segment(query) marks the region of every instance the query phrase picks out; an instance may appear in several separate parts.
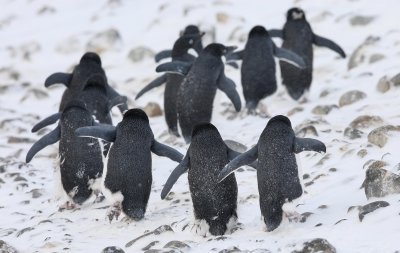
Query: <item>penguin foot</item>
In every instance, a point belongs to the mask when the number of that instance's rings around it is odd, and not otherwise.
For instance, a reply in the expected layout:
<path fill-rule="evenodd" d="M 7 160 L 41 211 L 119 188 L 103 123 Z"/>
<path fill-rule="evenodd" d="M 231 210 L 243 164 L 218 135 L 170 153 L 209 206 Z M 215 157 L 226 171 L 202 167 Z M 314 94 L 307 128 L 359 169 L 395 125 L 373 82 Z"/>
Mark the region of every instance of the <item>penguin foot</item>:
<path fill-rule="evenodd" d="M 110 224 L 114 218 L 115 216 L 115 220 L 118 220 L 118 218 L 120 215 L 122 211 L 121 204 L 120 202 L 115 202 L 110 208 L 107 213 L 107 217 L 108 217 Z"/>
<path fill-rule="evenodd" d="M 285 211 L 284 213 L 283 211 L 283 215 L 287 218 L 289 222 L 298 222 L 302 219 L 302 215 L 299 213 L 294 211 L 292 212 Z"/>
<path fill-rule="evenodd" d="M 58 211 L 60 212 L 66 210 L 71 210 L 75 209 L 76 205 L 73 203 L 69 201 L 66 201 L 63 205 L 59 206 L 59 207 Z"/>
<path fill-rule="evenodd" d="M 94 190 L 94 193 L 96 197 L 94 201 L 93 200 L 93 204 L 98 203 L 100 203 L 105 200 L 105 197 L 100 190 Z"/>

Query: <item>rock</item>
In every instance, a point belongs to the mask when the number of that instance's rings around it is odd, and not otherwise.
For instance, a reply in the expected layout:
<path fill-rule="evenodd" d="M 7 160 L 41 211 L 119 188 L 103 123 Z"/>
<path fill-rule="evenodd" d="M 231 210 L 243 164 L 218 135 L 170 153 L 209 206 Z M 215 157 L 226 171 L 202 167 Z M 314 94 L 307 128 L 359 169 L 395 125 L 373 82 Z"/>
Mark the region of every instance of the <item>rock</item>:
<path fill-rule="evenodd" d="M 352 140 L 355 139 L 361 138 L 364 133 L 361 131 L 355 128 L 347 127 L 344 131 L 344 136 L 347 137 Z"/>
<path fill-rule="evenodd" d="M 56 12 L 55 8 L 51 6 L 44 6 L 38 10 L 37 13 L 39 15 L 47 14 L 51 14 Z"/>
<path fill-rule="evenodd" d="M 41 100 L 48 97 L 48 96 L 47 92 L 44 91 L 39 89 L 33 88 L 34 89 L 29 89 L 24 97 L 22 97 L 20 101 L 22 102 L 29 98 L 33 96 L 35 99 L 40 100 Z"/>
<path fill-rule="evenodd" d="M 379 160 L 371 160 L 367 161 L 363 166 L 363 170 L 367 165 L 368 167 L 368 169 L 379 169 L 384 167 L 388 165 L 386 162 Z"/>
<path fill-rule="evenodd" d="M 152 247 L 159 243 L 159 241 L 154 241 L 148 244 L 148 245 L 141 249 L 144 251 L 151 249 L 151 247 Z"/>
<path fill-rule="evenodd" d="M 8 137 L 8 139 L 7 143 L 9 144 L 13 144 L 30 143 L 35 143 L 36 141 L 36 140 L 29 138 L 21 137 L 12 136 Z"/>
<path fill-rule="evenodd" d="M 32 189 L 32 190 L 28 192 L 28 193 L 32 194 L 32 198 L 35 199 L 41 197 L 43 195 L 42 190 L 38 189 Z"/>
<path fill-rule="evenodd" d="M 153 234 L 156 235 L 158 235 L 162 233 L 170 231 L 170 232 L 174 232 L 170 225 L 163 225 L 150 232 L 144 234 L 128 242 L 125 246 L 127 248 L 131 246 L 136 242 L 142 238 L 146 237 Z"/>
<path fill-rule="evenodd" d="M 149 102 L 143 109 L 145 113 L 146 113 L 148 117 L 154 117 L 163 115 L 161 110 L 160 105 L 154 102 Z"/>
<path fill-rule="evenodd" d="M 167 243 L 163 248 L 169 248 L 178 249 L 182 249 L 187 250 L 191 248 L 190 246 L 185 243 L 184 243 L 180 241 L 171 241 Z"/>
<path fill-rule="evenodd" d="M 296 136 L 304 137 L 307 136 L 318 136 L 318 133 L 316 129 L 313 125 L 309 125 L 309 126 L 302 127 L 302 128 L 296 131 Z"/>
<path fill-rule="evenodd" d="M 379 127 L 371 131 L 368 135 L 368 140 L 369 142 L 382 148 L 383 147 L 385 146 L 390 137 L 392 132 L 400 132 L 400 126 L 397 126 L 388 125 L 380 127 Z"/>
<path fill-rule="evenodd" d="M 302 249 L 299 251 L 294 251 L 291 253 L 336 253 L 336 251 L 335 247 L 330 244 L 326 239 L 318 238 L 316 239 L 311 240 L 313 241 L 305 242 L 303 245 L 303 249 Z"/>
<path fill-rule="evenodd" d="M 335 108 L 339 108 L 338 107 L 337 105 L 319 105 L 315 107 L 314 107 L 312 111 L 312 113 L 319 115 L 325 115 L 329 114 L 330 111 Z"/>
<path fill-rule="evenodd" d="M 384 59 L 386 57 L 382 54 L 374 54 L 370 56 L 369 61 L 370 64 L 377 62 Z"/>
<path fill-rule="evenodd" d="M 125 253 L 125 251 L 118 247 L 114 246 L 110 246 L 105 248 L 104 248 L 101 253 Z"/>
<path fill-rule="evenodd" d="M 226 13 L 220 12 L 219 11 L 216 15 L 217 22 L 220 23 L 224 24 L 228 22 L 229 18 L 229 15 Z"/>
<path fill-rule="evenodd" d="M 18 237 L 27 232 L 34 230 L 34 227 L 28 227 L 26 228 L 25 228 L 19 231 L 16 235 L 16 237 Z"/>
<path fill-rule="evenodd" d="M 87 44 L 86 49 L 88 51 L 97 52 L 95 53 L 100 53 L 111 49 L 120 47 L 121 41 L 122 41 L 119 32 L 115 29 L 112 28 L 99 33 L 98 33 L 91 38 Z"/>
<path fill-rule="evenodd" d="M 371 16 L 364 16 L 359 15 L 352 17 L 350 20 L 350 24 L 353 26 L 363 26 L 367 25 L 375 19 L 375 17 Z"/>
<path fill-rule="evenodd" d="M 304 212 L 306 213 L 302 213 L 299 221 L 302 223 L 305 223 L 310 216 L 314 214 L 315 213 L 309 212 Z"/>
<path fill-rule="evenodd" d="M 18 251 L 13 247 L 6 243 L 5 241 L 1 240 L 0 241 L 0 252 L 3 253 L 17 253 Z"/>
<path fill-rule="evenodd" d="M 393 86 L 400 86 L 400 73 L 398 74 L 393 77 L 392 77 L 390 81 L 395 85 Z"/>
<path fill-rule="evenodd" d="M 240 249 L 234 246 L 227 249 L 224 249 L 218 252 L 219 253 L 238 253 L 242 252 Z"/>
<path fill-rule="evenodd" d="M 380 208 L 389 206 L 390 205 L 388 202 L 384 201 L 377 201 L 370 203 L 359 208 L 359 219 L 361 223 L 365 215 L 374 211 Z"/>
<path fill-rule="evenodd" d="M 362 116 L 359 116 L 350 123 L 350 127 L 359 129 L 360 128 L 369 128 L 375 126 L 381 126 L 384 122 L 382 118 L 378 116 L 360 115 Z"/>
<path fill-rule="evenodd" d="M 361 187 L 364 188 L 365 193 L 367 198 L 368 199 L 372 197 L 383 197 L 390 194 L 395 194 L 400 193 L 400 176 L 381 168 L 372 168 L 367 169 L 366 173 L 366 177 Z"/>
<path fill-rule="evenodd" d="M 391 82 L 387 76 L 382 77 L 380 80 L 379 79 L 376 89 L 377 87 L 377 89 L 380 93 L 384 93 L 388 91 L 389 90 L 391 86 Z"/>
<path fill-rule="evenodd" d="M 339 106 L 341 107 L 352 104 L 363 99 L 367 96 L 364 92 L 356 90 L 351 90 L 353 91 L 349 91 L 342 95 L 339 100 Z"/>
<path fill-rule="evenodd" d="M 298 112 L 301 112 L 305 109 L 302 107 L 296 107 L 287 112 L 287 116 L 291 116 Z"/>
<path fill-rule="evenodd" d="M 128 57 L 133 63 L 139 62 L 146 58 L 154 58 L 155 54 L 152 50 L 147 47 L 141 46 L 134 48 L 129 52 Z"/>
<path fill-rule="evenodd" d="M 366 48 L 370 47 L 370 46 L 375 44 L 376 42 L 380 40 L 380 39 L 381 38 L 377 37 L 370 36 L 366 38 L 366 40 L 360 45 L 359 45 L 351 55 L 349 59 L 348 66 L 348 68 L 349 70 L 358 66 L 362 63 L 364 62 L 366 57 L 364 52 Z"/>
<path fill-rule="evenodd" d="M 368 153 L 369 152 L 365 149 L 362 149 L 358 151 L 357 154 L 360 158 L 364 158 Z"/>

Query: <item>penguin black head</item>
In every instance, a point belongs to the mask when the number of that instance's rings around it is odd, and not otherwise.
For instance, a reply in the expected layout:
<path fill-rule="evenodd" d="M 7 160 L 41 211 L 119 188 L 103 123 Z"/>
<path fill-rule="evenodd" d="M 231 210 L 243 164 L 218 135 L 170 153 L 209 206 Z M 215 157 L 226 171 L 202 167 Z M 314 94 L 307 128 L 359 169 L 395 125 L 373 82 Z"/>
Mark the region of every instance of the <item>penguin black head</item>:
<path fill-rule="evenodd" d="M 146 121 L 147 122 L 149 122 L 148 116 L 146 114 L 143 110 L 136 108 L 135 109 L 131 109 L 125 112 L 123 116 L 123 120 L 128 119 L 126 118 L 135 119 L 142 119 Z"/>
<path fill-rule="evenodd" d="M 106 81 L 103 75 L 99 74 L 92 74 L 87 80 L 85 84 L 84 90 L 90 87 L 95 87 L 99 88 L 105 92 L 106 92 Z"/>
<path fill-rule="evenodd" d="M 276 115 L 278 116 L 275 116 L 268 121 L 267 126 L 268 126 L 272 123 L 280 121 L 281 122 L 283 122 L 290 127 L 292 127 L 291 124 L 290 120 L 286 116 L 280 115 Z"/>
<path fill-rule="evenodd" d="M 287 12 L 287 17 L 286 17 L 288 21 L 291 20 L 304 20 L 306 19 L 304 11 L 302 9 L 294 7 L 294 8 L 289 9 Z"/>
<path fill-rule="evenodd" d="M 64 111 L 65 111 L 71 108 L 75 107 L 80 108 L 84 110 L 87 110 L 86 104 L 83 101 L 79 100 L 71 100 L 66 106 L 64 109 Z"/>
<path fill-rule="evenodd" d="M 254 27 L 250 30 L 249 37 L 251 36 L 262 35 L 268 35 L 268 31 L 262 26 L 257 25 L 257 26 Z"/>
<path fill-rule="evenodd" d="M 200 32 L 199 28 L 195 25 L 189 25 L 187 26 L 186 26 L 183 32 L 183 35 L 187 35 L 200 34 Z"/>
<path fill-rule="evenodd" d="M 214 125 L 210 123 L 200 123 L 195 126 L 192 131 L 192 138 L 196 135 L 203 131 L 216 131 L 218 132 L 217 128 Z"/>
<path fill-rule="evenodd" d="M 98 54 L 93 52 L 88 52 L 84 54 L 81 58 L 80 63 L 88 62 L 89 61 L 94 62 L 101 66 L 101 60 Z"/>
<path fill-rule="evenodd" d="M 231 46 L 227 47 L 221 44 L 217 43 L 211 43 L 203 50 L 206 52 L 208 52 L 218 57 L 225 55 L 234 51 L 237 47 L 235 46 Z"/>
<path fill-rule="evenodd" d="M 197 43 L 199 42 L 204 34 L 205 33 L 200 33 L 198 34 L 190 34 L 181 36 L 175 43 L 173 49 L 173 50 L 182 49 L 187 50 L 191 48 Z"/>

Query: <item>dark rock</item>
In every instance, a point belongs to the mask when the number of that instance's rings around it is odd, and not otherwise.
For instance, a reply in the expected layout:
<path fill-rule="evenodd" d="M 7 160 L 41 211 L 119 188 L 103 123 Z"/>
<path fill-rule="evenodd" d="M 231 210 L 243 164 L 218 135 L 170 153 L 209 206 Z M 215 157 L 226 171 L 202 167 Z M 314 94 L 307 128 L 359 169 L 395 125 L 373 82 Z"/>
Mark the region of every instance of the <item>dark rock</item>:
<path fill-rule="evenodd" d="M 313 125 L 308 125 L 310 126 L 306 126 L 296 131 L 296 136 L 303 137 L 312 135 L 310 136 L 318 136 L 318 133 L 316 129 Z"/>
<path fill-rule="evenodd" d="M 43 195 L 42 190 L 38 189 L 33 189 L 27 193 L 31 193 L 32 194 L 32 198 L 35 199 L 41 197 Z"/>
<path fill-rule="evenodd" d="M 353 128 L 358 128 L 356 129 L 363 128 L 361 129 L 369 128 L 375 126 L 381 126 L 384 122 L 382 118 L 378 116 L 362 115 L 360 116 L 359 116 L 351 122 L 349 126 Z"/>
<path fill-rule="evenodd" d="M 311 240 L 313 241 L 305 242 L 303 245 L 305 246 L 299 251 L 294 251 L 291 253 L 336 253 L 336 249 L 325 239 L 319 238 L 315 239 Z"/>
<path fill-rule="evenodd" d="M 226 249 L 224 249 L 218 252 L 219 253 L 237 253 L 242 252 L 240 249 L 234 246 L 233 247 Z"/>
<path fill-rule="evenodd" d="M 378 146 L 382 148 L 383 147 L 385 146 L 391 135 L 391 133 L 396 132 L 400 132 L 400 126 L 397 126 L 388 125 L 380 127 L 379 127 L 371 131 L 368 135 L 368 140 L 369 142 Z"/>
<path fill-rule="evenodd" d="M 29 227 L 25 228 L 19 231 L 16 235 L 16 237 L 18 237 L 22 235 L 27 232 L 34 230 L 34 227 Z"/>
<path fill-rule="evenodd" d="M 304 212 L 306 213 L 302 213 L 300 219 L 300 221 L 301 223 L 305 223 L 310 216 L 314 214 L 315 213 L 309 212 Z"/>
<path fill-rule="evenodd" d="M 118 247 L 114 246 L 110 246 L 105 248 L 104 248 L 101 253 L 125 253 L 125 251 Z"/>
<path fill-rule="evenodd" d="M 400 193 L 400 176 L 381 168 L 369 168 L 366 172 L 366 177 L 361 187 L 364 188 L 367 199 L 374 197 L 383 197 L 389 194 L 395 194 Z"/>
<path fill-rule="evenodd" d="M 339 102 L 339 106 L 341 107 L 352 104 L 361 100 L 367 97 L 367 94 L 361 91 L 357 90 L 352 90 L 345 93 L 340 97 Z"/>
<path fill-rule="evenodd" d="M 358 151 L 357 154 L 360 158 L 364 158 L 368 153 L 369 152 L 365 149 L 362 149 Z"/>
<path fill-rule="evenodd" d="M 389 203 L 385 201 L 377 201 L 370 203 L 359 208 L 359 218 L 360 222 L 363 220 L 365 215 L 374 211 L 380 208 L 389 206 Z"/>
<path fill-rule="evenodd" d="M 154 241 L 148 244 L 148 245 L 141 249 L 144 251 L 151 249 L 151 247 L 152 247 L 159 243 L 159 241 Z"/>
<path fill-rule="evenodd" d="M 319 115 L 325 115 L 329 114 L 332 109 L 337 108 L 339 107 L 336 105 L 319 105 L 315 107 L 314 107 L 312 111 L 312 113 Z"/>
<path fill-rule="evenodd" d="M 167 243 L 163 248 L 168 248 L 179 249 L 183 249 L 187 250 L 191 248 L 190 246 L 185 243 L 184 243 L 180 241 L 171 241 Z"/>
<path fill-rule="evenodd" d="M 133 245 L 134 243 L 140 239 L 153 234 L 156 235 L 158 235 L 165 232 L 169 231 L 174 232 L 172 228 L 168 225 L 163 225 L 150 232 L 144 234 L 128 242 L 125 246 L 125 247 L 129 247 Z"/>
<path fill-rule="evenodd" d="M 391 82 L 387 76 L 382 77 L 379 81 L 376 87 L 377 91 L 379 91 L 381 93 L 385 93 L 389 90 L 391 86 Z"/>
<path fill-rule="evenodd" d="M 352 140 L 356 139 L 361 138 L 364 133 L 364 132 L 361 131 L 355 128 L 349 127 L 347 127 L 344 131 L 344 136 L 347 137 Z"/>
<path fill-rule="evenodd" d="M 398 73 L 398 74 L 393 77 L 392 77 L 390 81 L 395 85 L 393 86 L 400 86 L 400 73 Z"/>
<path fill-rule="evenodd" d="M 368 166 L 368 169 L 379 169 L 384 167 L 388 165 L 386 162 L 379 160 L 371 160 L 373 159 L 369 160 L 363 165 L 363 169 Z"/>
<path fill-rule="evenodd" d="M 18 251 L 13 247 L 6 243 L 5 241 L 1 240 L 0 241 L 0 252 L 3 253 L 17 253 Z"/>
<path fill-rule="evenodd" d="M 379 61 L 385 59 L 385 55 L 377 53 L 373 54 L 372 54 L 369 59 L 369 63 L 371 64 Z"/>
<path fill-rule="evenodd" d="M 366 16 L 356 15 L 350 19 L 350 24 L 353 26 L 363 26 L 367 25 L 375 19 L 375 17 L 371 16 Z"/>

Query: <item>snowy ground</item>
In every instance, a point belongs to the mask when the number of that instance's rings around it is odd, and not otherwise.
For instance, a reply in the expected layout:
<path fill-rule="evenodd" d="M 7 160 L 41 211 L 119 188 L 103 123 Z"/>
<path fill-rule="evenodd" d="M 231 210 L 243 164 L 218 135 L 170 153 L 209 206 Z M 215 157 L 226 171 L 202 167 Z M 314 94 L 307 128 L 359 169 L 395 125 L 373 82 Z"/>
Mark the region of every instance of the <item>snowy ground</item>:
<path fill-rule="evenodd" d="M 360 221 L 356 210 L 348 211 L 351 206 L 364 205 L 377 199 L 367 199 L 361 185 L 370 159 L 386 161 L 385 168 L 398 174 L 400 133 L 390 134 L 388 143 L 382 148 L 368 142 L 367 135 L 374 128 L 384 125 L 400 125 L 400 87 L 391 86 L 386 93 L 377 92 L 377 82 L 384 76 L 392 77 L 400 71 L 400 36 L 398 11 L 400 4 L 397 0 L 379 1 L 370 0 L 282 1 L 124 1 L 120 0 L 98 1 L 36 1 L 28 0 L 12 1 L 2 0 L 0 19 L 0 194 L 0 238 L 16 248 L 20 252 L 99 252 L 107 246 L 119 246 L 127 252 L 139 252 L 153 241 L 152 249 L 160 249 L 169 241 L 178 240 L 190 246 L 190 252 L 216 252 L 234 247 L 242 250 L 267 249 L 273 252 L 289 252 L 302 249 L 304 242 L 323 237 L 336 248 L 337 252 L 394 252 L 400 249 L 400 195 L 391 195 L 380 199 L 388 202 L 390 206 L 376 210 Z M 312 121 L 318 133 L 317 137 L 308 132 L 306 136 L 319 139 L 327 145 L 327 154 L 302 153 L 298 156 L 307 186 L 298 206 L 294 208 L 298 213 L 312 212 L 305 222 L 290 222 L 285 219 L 277 230 L 267 233 L 259 211 L 256 172 L 249 169 L 236 173 L 239 187 L 238 208 L 239 219 L 234 232 L 223 237 L 201 236 L 192 229 L 192 208 L 186 175 L 181 177 L 173 189 L 174 194 L 170 200 L 160 200 L 160 192 L 165 181 L 177 164 L 167 159 L 153 156 L 153 186 L 145 218 L 139 222 L 116 221 L 110 224 L 106 218 L 106 202 L 94 204 L 89 201 L 77 210 L 58 212 L 59 203 L 56 198 L 56 178 L 54 173 L 57 145 L 46 148 L 37 155 L 29 165 L 24 163 L 26 152 L 39 135 L 30 133 L 30 128 L 41 119 L 57 111 L 63 87 L 45 88 L 43 84 L 46 77 L 54 72 L 69 71 L 87 49 L 87 42 L 98 33 L 115 28 L 121 36 L 113 42 L 101 41 L 105 48 L 101 53 L 102 61 L 111 84 L 121 93 L 129 97 L 130 107 L 142 107 L 151 101 L 163 104 L 163 87 L 149 92 L 138 101 L 134 101 L 134 96 L 149 81 L 158 76 L 154 70 L 156 65 L 150 56 L 133 63 L 128 57 L 130 50 L 142 46 L 156 52 L 171 47 L 180 30 L 188 24 L 197 24 L 207 33 L 206 43 L 211 41 L 210 31 L 215 30 L 217 42 L 243 47 L 247 32 L 255 25 L 261 24 L 268 28 L 280 28 L 284 25 L 286 9 L 296 5 L 304 9 L 315 33 L 332 39 L 342 46 L 349 56 L 344 60 L 328 49 L 315 47 L 314 78 L 308 102 L 301 104 L 290 99 L 281 86 L 275 94 L 262 101 L 270 115 L 282 114 L 289 115 L 294 127 Z M 216 97 L 212 123 L 216 125 L 224 139 L 233 139 L 250 147 L 256 143 L 268 119 L 256 116 L 238 116 L 231 112 L 233 108 L 226 96 L 219 91 Z M 167 133 L 165 121 L 163 116 L 149 119 L 157 139 L 185 153 L 187 148 L 182 139 L 173 140 Z M 318 115 L 312 112 L 317 105 L 338 105 L 340 97 L 349 90 L 359 90 L 366 93 L 366 98 L 350 105 L 334 108 L 326 115 Z M 344 131 L 354 119 L 361 115 L 380 116 L 384 121 L 364 126 L 360 138 L 352 139 L 344 136 Z M 360 63 L 348 71 L 349 57 L 368 36 L 375 36 L 381 39 L 360 49 L 356 56 Z M 162 225 L 170 225 L 174 231 L 143 237 L 128 248 L 125 244 L 148 231 L 152 231 Z M 236 81 L 237 87 L 241 95 L 240 72 L 226 66 L 226 74 Z M 357 15 L 374 18 L 370 23 L 362 25 L 350 24 Z M 113 113 L 115 124 L 122 118 L 116 109 Z M 384 58 L 370 64 L 371 58 Z"/>

